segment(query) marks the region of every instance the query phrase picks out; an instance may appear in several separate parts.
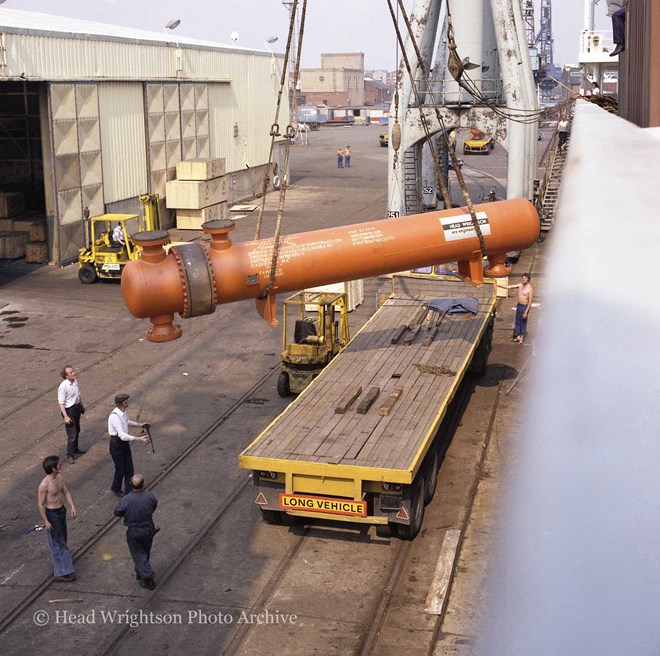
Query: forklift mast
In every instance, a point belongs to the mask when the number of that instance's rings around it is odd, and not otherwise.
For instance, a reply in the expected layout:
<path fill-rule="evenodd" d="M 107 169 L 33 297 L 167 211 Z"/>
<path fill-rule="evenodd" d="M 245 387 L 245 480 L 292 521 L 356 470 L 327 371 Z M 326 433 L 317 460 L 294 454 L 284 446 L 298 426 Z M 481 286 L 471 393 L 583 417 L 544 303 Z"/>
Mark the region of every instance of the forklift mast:
<path fill-rule="evenodd" d="M 159 198 L 159 194 L 145 194 L 138 197 L 144 208 L 145 228 L 146 231 L 156 230 L 160 230 L 161 226 L 160 217 Z"/>

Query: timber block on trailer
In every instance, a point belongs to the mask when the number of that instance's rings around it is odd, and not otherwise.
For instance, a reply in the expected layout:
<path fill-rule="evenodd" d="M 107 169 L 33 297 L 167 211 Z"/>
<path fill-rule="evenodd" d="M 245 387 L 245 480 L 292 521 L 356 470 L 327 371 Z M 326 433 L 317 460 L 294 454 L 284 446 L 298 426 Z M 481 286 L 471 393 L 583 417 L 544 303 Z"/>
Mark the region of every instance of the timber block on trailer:
<path fill-rule="evenodd" d="M 363 399 L 358 406 L 356 410 L 357 414 L 366 414 L 371 406 L 380 394 L 380 387 L 371 387 Z"/>
<path fill-rule="evenodd" d="M 357 399 L 362 392 L 362 386 L 350 387 L 346 392 L 341 398 L 337 404 L 335 408 L 335 413 L 340 414 L 344 414 L 355 400 Z"/>
<path fill-rule="evenodd" d="M 378 413 L 381 416 L 388 416 L 396 403 L 401 396 L 403 392 L 403 388 L 398 387 L 393 390 L 389 395 L 381 407 L 379 408 Z"/>

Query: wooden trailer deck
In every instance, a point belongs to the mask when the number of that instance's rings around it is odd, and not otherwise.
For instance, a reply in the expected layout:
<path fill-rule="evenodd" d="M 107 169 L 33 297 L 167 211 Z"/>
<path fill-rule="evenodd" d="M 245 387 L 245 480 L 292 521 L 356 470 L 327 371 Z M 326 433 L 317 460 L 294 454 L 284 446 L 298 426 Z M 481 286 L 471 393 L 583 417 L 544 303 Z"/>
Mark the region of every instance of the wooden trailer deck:
<path fill-rule="evenodd" d="M 495 284 L 486 283 L 480 288 L 456 278 L 430 280 L 397 276 L 393 295 L 321 374 L 241 455 L 241 466 L 258 469 L 273 464 L 261 460 L 295 461 L 356 467 L 412 471 L 416 469 L 459 384 L 491 316 L 496 300 Z M 478 314 L 451 315 L 425 309 L 425 304 L 431 299 L 455 299 L 474 296 L 478 301 Z M 374 388 L 378 388 L 378 395 L 366 410 L 370 397 L 376 394 Z"/>

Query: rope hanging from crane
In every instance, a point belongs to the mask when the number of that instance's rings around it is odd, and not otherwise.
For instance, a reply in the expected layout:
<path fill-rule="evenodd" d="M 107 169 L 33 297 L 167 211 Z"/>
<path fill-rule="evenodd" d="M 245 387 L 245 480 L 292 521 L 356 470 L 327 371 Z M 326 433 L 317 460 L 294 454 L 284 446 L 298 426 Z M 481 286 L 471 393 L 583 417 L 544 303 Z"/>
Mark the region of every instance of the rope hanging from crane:
<path fill-rule="evenodd" d="M 275 280 L 279 252 L 282 223 L 288 181 L 286 173 L 289 169 L 289 161 L 291 145 L 295 137 L 295 129 L 292 123 L 288 123 L 285 134 L 287 140 L 285 149 L 284 172 L 281 178 L 281 182 L 273 246 L 269 279 L 260 297 L 262 299 L 266 299 L 272 290 Z M 271 142 L 268 166 L 264 178 L 262 203 L 255 233 L 255 240 L 260 238 L 269 174 L 271 167 L 275 136 L 279 135 L 279 127 L 277 123 L 280 107 L 282 94 L 286 78 L 286 71 L 290 58 L 290 52 L 297 12 L 298 0 L 294 0 L 291 11 L 285 58 L 278 96 L 275 121 L 271 129 Z M 303 0 L 302 4 L 301 21 L 294 67 L 294 75 L 291 87 L 294 91 L 294 99 L 298 82 L 300 69 L 300 57 L 303 43 L 307 4 L 307 0 Z M 292 116 L 289 121 L 294 121 Z"/>

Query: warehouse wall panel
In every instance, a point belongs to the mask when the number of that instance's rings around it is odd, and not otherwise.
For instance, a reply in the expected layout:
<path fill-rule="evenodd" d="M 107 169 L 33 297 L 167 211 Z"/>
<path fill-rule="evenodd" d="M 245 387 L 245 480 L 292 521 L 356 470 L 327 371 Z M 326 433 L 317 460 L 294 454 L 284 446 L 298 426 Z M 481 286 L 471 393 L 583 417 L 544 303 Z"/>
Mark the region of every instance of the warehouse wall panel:
<path fill-rule="evenodd" d="M 106 204 L 124 200 L 148 192 L 146 128 L 144 93 L 143 84 L 139 82 L 103 82 L 98 85 L 99 93 L 104 192 L 104 200 Z"/>

